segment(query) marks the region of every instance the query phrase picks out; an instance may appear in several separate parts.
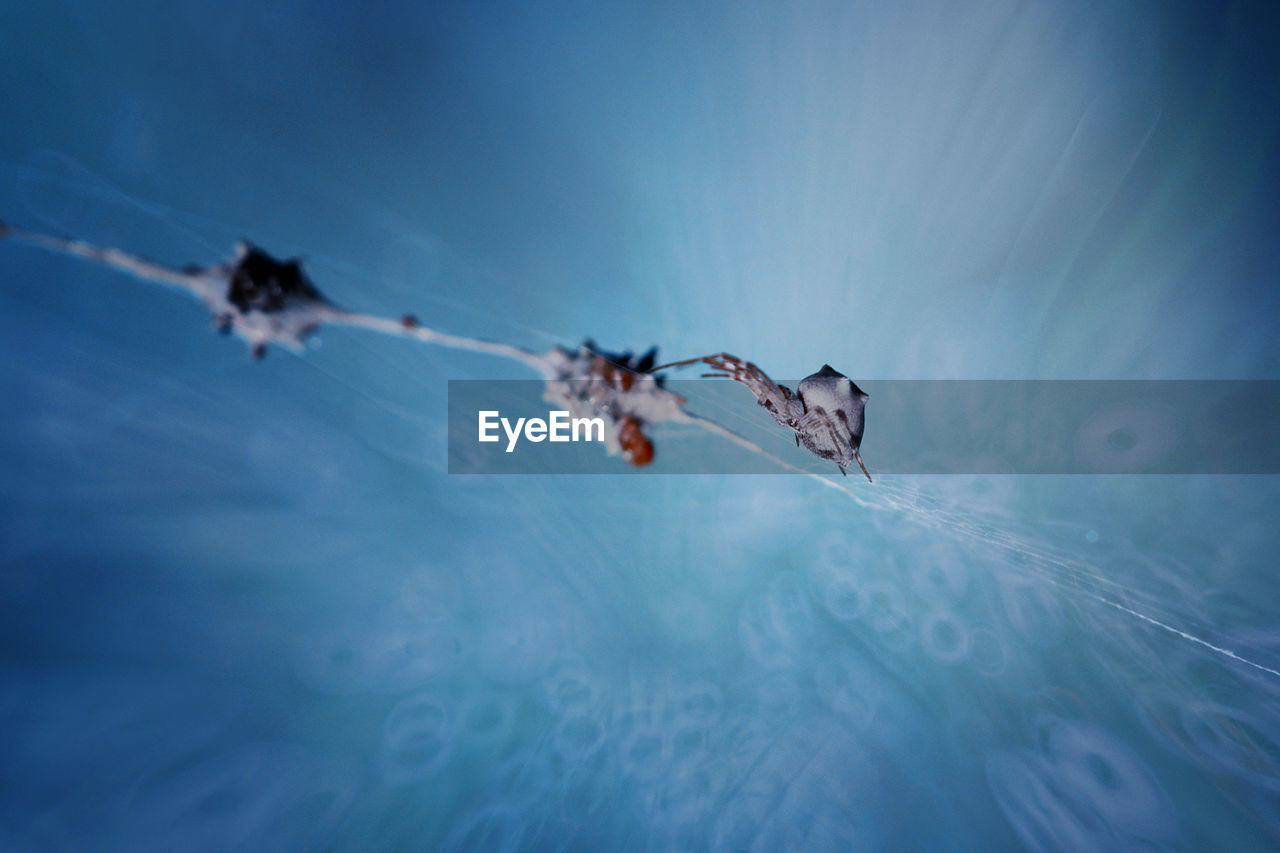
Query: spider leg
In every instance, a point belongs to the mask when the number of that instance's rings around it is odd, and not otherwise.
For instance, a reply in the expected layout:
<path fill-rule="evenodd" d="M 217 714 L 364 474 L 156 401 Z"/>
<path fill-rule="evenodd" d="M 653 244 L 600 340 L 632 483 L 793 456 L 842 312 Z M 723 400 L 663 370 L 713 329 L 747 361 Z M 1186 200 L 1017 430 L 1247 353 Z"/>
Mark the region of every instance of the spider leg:
<path fill-rule="evenodd" d="M 833 424 L 830 420 L 825 420 L 824 424 L 834 447 L 839 448 L 843 445 L 842 444 Z"/>
<path fill-rule="evenodd" d="M 865 465 L 861 459 L 858 448 L 853 448 L 854 456 L 859 465 L 869 482 L 873 482 L 873 481 Z"/>
<path fill-rule="evenodd" d="M 668 363 L 651 368 L 649 372 L 655 372 L 669 368 L 683 366 L 701 362 L 706 362 L 707 359 L 712 357 L 698 357 L 689 359 Z"/>
<path fill-rule="evenodd" d="M 828 419 L 825 423 L 828 433 L 835 447 L 841 447 L 841 443 L 832 423 Z M 870 482 L 870 477 L 861 461 L 857 448 L 850 446 L 853 453 L 864 473 Z M 843 476 L 848 476 L 844 465 L 837 462 L 837 465 L 840 469 Z"/>
<path fill-rule="evenodd" d="M 731 371 L 734 364 L 741 364 L 740 360 L 733 356 L 726 353 L 719 353 L 712 355 L 692 358 L 668 363 L 648 368 L 647 372 L 656 372 L 670 368 L 679 367 L 699 363 L 703 363 L 721 370 Z"/>

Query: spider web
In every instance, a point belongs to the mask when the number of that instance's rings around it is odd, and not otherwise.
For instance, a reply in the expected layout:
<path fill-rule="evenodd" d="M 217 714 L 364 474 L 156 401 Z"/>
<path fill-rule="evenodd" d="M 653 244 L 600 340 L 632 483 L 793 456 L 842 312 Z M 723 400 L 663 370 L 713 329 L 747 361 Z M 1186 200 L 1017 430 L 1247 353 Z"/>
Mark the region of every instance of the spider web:
<path fill-rule="evenodd" d="M 205 668 L 269 648 L 260 678 L 294 678 L 312 695 L 362 698 L 387 710 L 372 766 L 393 789 L 449 776 L 459 792 L 504 791 L 506 796 L 454 822 L 438 813 L 437 841 L 560 838 L 566 813 L 625 815 L 623 832 L 679 834 L 709 824 L 730 838 L 743 803 L 771 802 L 793 817 L 805 811 L 796 791 L 826 789 L 833 809 L 812 818 L 823 833 L 844 831 L 832 814 L 868 794 L 834 765 L 907 733 L 958 678 L 1025 678 L 1080 643 L 1090 662 L 1069 664 L 1115 690 L 1139 685 L 1153 732 L 1190 748 L 1201 730 L 1169 722 L 1165 708 L 1204 675 L 1235 690 L 1236 709 L 1206 711 L 1201 725 L 1227 732 L 1276 696 L 1275 637 L 1259 619 L 1237 621 L 1242 603 L 1204 598 L 1205 568 L 1154 551 L 1102 517 L 1055 512 L 1091 487 L 1029 483 L 1026 478 L 884 478 L 873 488 L 822 477 L 445 477 L 444 380 L 488 377 L 509 368 L 488 356 L 329 327 L 298 358 L 281 353 L 254 365 L 202 327 L 201 313 L 104 269 L 26 254 L 5 275 L 6 331 L 28 354 L 3 374 L 11 411 L 6 480 L 34 483 L 12 506 L 11 533 L 59 511 L 98 517 L 82 543 L 66 551 L 121 564 L 149 555 L 148 582 L 177 584 L 177 602 L 214 601 L 186 627 L 200 642 L 158 658 Z M 44 158 L 16 169 L 25 212 L 45 228 L 156 256 L 215 262 L 236 229 L 133 198 L 63 158 Z M 336 301 L 394 317 L 406 309 L 451 332 L 545 348 L 598 330 L 544 330 L 516 323 L 480 296 L 432 297 L 437 281 L 473 271 L 433 240 L 400 230 L 389 238 L 434 258 L 434 281 L 409 285 L 342 258 L 311 254 L 308 263 L 319 286 Z M 316 757 L 274 749 L 234 759 L 272 768 L 283 778 L 266 811 L 274 816 L 321 784 L 340 791 L 335 809 L 349 809 L 344 768 L 315 773 Z M 789 443 L 744 391 L 691 401 L 713 425 Z M 159 791 L 249 777 L 219 764 L 201 764 L 199 773 L 157 778 L 154 808 L 184 811 Z M 688 422 L 656 431 L 660 452 L 698 453 L 722 438 Z M 1198 753 L 1218 771 L 1244 778 L 1257 761 L 1223 750 Z M 8 554 L 15 567 L 46 558 L 50 545 L 27 532 Z M 153 614 L 174 600 L 128 597 L 122 616 Z M 1275 730 L 1255 721 L 1248 736 L 1263 756 Z M 243 829 L 259 840 L 284 830 L 268 819 Z M 143 652 L 121 638 L 107 652 L 127 658 Z M 1265 483 L 1246 497 L 1266 506 L 1275 489 Z M 1106 534 L 1097 558 L 1082 544 Z"/>

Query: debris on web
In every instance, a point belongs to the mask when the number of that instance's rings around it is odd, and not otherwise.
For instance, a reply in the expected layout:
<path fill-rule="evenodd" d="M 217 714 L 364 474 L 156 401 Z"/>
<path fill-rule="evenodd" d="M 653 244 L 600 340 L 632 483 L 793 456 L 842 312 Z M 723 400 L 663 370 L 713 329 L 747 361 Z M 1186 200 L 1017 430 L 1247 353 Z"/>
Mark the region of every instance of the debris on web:
<path fill-rule="evenodd" d="M 682 419 L 685 399 L 665 389 L 661 378 L 652 371 L 657 349 L 652 347 L 643 357 L 634 358 L 630 352 L 610 353 L 599 349 L 589 338 L 575 352 L 558 346 L 547 354 L 548 373 L 544 398 L 547 402 L 565 407 L 572 417 L 599 417 L 605 420 L 605 444 L 609 455 L 621 455 L 634 466 L 645 466 L 653 460 L 654 450 L 651 440 L 644 434 L 644 426 Z"/>
<path fill-rule="evenodd" d="M 296 351 L 301 350 L 305 340 L 325 321 L 330 305 L 308 277 L 297 259 L 279 260 L 252 244 L 240 242 L 234 258 L 211 269 L 205 277 L 210 286 L 203 295 L 213 314 L 214 327 L 225 334 L 233 333 L 244 340 L 255 358 L 263 358 L 270 344 L 277 344 Z"/>

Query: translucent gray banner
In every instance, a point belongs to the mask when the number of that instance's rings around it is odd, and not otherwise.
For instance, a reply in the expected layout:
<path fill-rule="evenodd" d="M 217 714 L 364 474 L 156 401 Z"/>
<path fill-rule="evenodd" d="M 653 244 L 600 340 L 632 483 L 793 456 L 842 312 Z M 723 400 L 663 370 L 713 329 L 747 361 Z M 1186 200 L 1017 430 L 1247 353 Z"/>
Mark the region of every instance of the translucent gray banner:
<path fill-rule="evenodd" d="M 857 380 L 869 396 L 861 455 L 874 474 L 1042 474 L 1046 475 L 1161 474 L 1280 475 L 1280 381 L 1039 381 Z M 573 414 L 554 415 L 569 408 L 545 397 L 543 381 L 454 381 L 449 381 L 449 471 L 454 474 L 787 473 L 787 469 L 691 422 L 646 423 L 641 428 L 654 447 L 653 463 L 639 468 L 608 452 L 610 442 L 595 440 L 599 430 L 582 422 L 573 441 Z M 684 410 L 730 430 L 786 462 L 811 471 L 839 474 L 835 466 L 796 447 L 793 433 L 775 423 L 744 387 L 728 380 L 667 380 L 664 389 L 685 398 Z M 482 411 L 491 439 L 480 442 Z"/>

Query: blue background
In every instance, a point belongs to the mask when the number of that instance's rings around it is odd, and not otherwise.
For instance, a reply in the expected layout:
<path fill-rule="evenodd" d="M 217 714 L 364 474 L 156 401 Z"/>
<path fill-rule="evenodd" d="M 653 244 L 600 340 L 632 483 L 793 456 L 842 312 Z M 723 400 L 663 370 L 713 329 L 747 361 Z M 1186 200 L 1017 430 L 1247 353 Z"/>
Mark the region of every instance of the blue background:
<path fill-rule="evenodd" d="M 1276 477 L 898 477 L 836 491 L 800 477 L 449 477 L 445 472 L 445 381 L 530 377 L 518 364 L 334 329 L 301 358 L 275 351 L 260 365 L 208 330 L 203 310 L 184 298 L 79 262 L 5 243 L 0 255 L 0 849 L 1169 849 L 1264 850 L 1280 844 L 1280 677 L 1208 647 L 1280 669 Z M 1279 353 L 1280 27 L 1270 4 L 1105 3 L 453 4 L 231 3 L 5 4 L 0 8 L 0 219 L 121 247 L 172 264 L 216 262 L 240 237 L 307 258 L 316 281 L 339 304 L 541 349 L 582 339 L 684 358 L 727 349 L 787 378 L 830 364 L 859 379 L 1277 379 Z M 708 440 L 678 429 L 657 432 L 659 454 L 700 453 Z M 1138 401 L 1124 425 L 1145 442 L 1161 439 Z"/>

